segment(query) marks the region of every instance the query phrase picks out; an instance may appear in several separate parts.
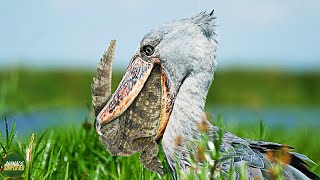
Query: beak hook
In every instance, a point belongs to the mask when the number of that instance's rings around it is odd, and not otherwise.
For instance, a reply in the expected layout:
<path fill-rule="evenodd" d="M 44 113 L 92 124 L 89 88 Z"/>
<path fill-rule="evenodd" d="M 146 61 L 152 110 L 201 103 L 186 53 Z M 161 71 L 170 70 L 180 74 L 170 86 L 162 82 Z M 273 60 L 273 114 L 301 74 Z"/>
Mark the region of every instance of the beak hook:
<path fill-rule="evenodd" d="M 98 135 L 101 136 L 103 135 L 100 130 L 101 129 L 101 125 L 97 119 L 98 118 L 95 118 L 94 123 L 94 128 Z"/>

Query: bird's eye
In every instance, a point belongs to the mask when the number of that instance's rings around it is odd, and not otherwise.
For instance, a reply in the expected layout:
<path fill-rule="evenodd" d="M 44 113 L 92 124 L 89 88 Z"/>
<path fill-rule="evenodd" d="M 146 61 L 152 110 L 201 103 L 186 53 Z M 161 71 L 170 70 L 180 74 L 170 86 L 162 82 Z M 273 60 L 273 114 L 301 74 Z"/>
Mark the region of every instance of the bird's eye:
<path fill-rule="evenodd" d="M 146 45 L 145 47 L 144 45 L 142 49 L 143 51 L 147 56 L 151 56 L 154 52 L 154 47 L 150 45 Z"/>

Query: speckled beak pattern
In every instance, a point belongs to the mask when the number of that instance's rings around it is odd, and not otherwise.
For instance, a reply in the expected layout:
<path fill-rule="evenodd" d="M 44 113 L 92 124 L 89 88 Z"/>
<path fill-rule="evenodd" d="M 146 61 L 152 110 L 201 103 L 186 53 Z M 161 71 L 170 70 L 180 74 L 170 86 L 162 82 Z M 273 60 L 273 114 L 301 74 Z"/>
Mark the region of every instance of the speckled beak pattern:
<path fill-rule="evenodd" d="M 106 124 L 114 120 L 123 114 L 132 103 L 139 94 L 144 86 L 146 82 L 152 71 L 156 65 L 160 65 L 160 60 L 157 58 L 149 58 L 146 60 L 139 56 L 135 56 L 132 60 L 127 69 L 120 83 L 108 102 L 98 115 L 95 121 L 95 129 L 98 134 L 103 135 L 100 131 L 101 124 Z M 173 102 L 169 95 L 169 91 L 167 79 L 165 71 L 161 68 L 161 84 L 162 94 L 161 115 L 159 120 L 160 124 L 157 135 L 155 139 L 159 140 L 163 134 L 171 113 L 172 109 Z M 147 116 L 145 120 L 148 120 Z"/>

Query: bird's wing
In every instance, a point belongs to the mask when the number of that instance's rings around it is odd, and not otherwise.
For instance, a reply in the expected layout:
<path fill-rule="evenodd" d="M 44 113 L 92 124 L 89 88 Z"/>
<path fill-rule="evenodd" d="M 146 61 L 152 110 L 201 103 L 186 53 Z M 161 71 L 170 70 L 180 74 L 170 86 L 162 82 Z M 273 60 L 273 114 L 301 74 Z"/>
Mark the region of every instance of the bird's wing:
<path fill-rule="evenodd" d="M 222 142 L 220 150 L 226 157 L 231 157 L 226 160 L 219 163 L 221 170 L 227 174 L 230 170 L 230 166 L 234 166 L 235 170 L 243 168 L 245 166 L 245 171 L 246 179 L 274 179 L 273 175 L 277 175 L 278 174 L 273 174 L 277 164 L 282 166 L 282 174 L 285 179 L 319 179 L 319 176 L 307 169 L 308 165 L 305 161 L 311 161 L 306 156 L 290 151 L 292 148 L 281 144 L 269 142 L 261 141 L 256 141 L 240 138 L 228 132 L 224 131 L 223 136 Z M 236 173 L 235 179 L 240 179 L 240 173 L 238 170 Z"/>
<path fill-rule="evenodd" d="M 111 40 L 108 50 L 104 52 L 103 56 L 100 61 L 100 62 L 97 67 L 97 76 L 93 78 L 93 83 L 91 84 L 92 92 L 92 104 L 94 109 L 95 115 L 96 116 L 98 115 L 101 110 L 102 110 L 106 103 L 109 99 L 111 95 L 111 89 L 112 71 L 112 67 L 116 42 L 115 40 Z"/>

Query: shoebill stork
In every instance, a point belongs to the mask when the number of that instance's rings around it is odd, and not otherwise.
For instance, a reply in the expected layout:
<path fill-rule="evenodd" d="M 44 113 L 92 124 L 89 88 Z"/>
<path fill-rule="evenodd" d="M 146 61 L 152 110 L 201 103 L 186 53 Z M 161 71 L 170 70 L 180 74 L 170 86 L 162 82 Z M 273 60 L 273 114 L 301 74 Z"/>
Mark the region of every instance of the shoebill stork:
<path fill-rule="evenodd" d="M 153 74 L 158 74 L 160 78 L 155 78 L 162 82 L 149 85 L 160 92 L 161 101 L 156 102 L 158 110 L 154 111 L 132 112 L 128 113 L 140 114 L 140 118 L 143 122 L 156 121 L 153 127 L 148 127 L 156 130 L 156 134 L 144 135 L 142 130 L 139 137 L 150 137 L 157 142 L 162 138 L 162 146 L 164 155 L 173 179 L 177 179 L 177 171 L 188 172 L 192 171 L 190 160 L 192 155 L 198 150 L 195 142 L 202 141 L 199 125 L 205 125 L 208 137 L 212 141 L 220 135 L 222 139 L 219 147 L 224 160 L 217 163 L 215 167 L 222 173 L 228 173 L 230 166 L 234 166 L 236 170 L 244 166 L 246 179 L 273 179 L 271 170 L 276 161 L 267 154 L 280 152 L 288 146 L 271 142 L 257 141 L 242 138 L 214 126 L 204 119 L 204 113 L 207 94 L 214 78 L 214 73 L 216 65 L 216 57 L 217 43 L 215 29 L 215 18 L 212 13 L 204 12 L 190 18 L 170 22 L 157 27 L 145 35 L 141 41 L 117 90 L 112 96 L 109 92 L 106 98 L 103 93 L 94 97 L 93 102 L 96 112 L 95 128 L 107 149 L 115 148 L 119 137 L 126 138 L 119 135 L 116 139 L 114 135 L 120 131 L 128 131 L 115 126 L 121 126 L 121 121 L 127 121 L 120 118 L 119 122 L 115 123 L 116 119 L 121 116 L 135 103 L 135 107 L 143 106 L 143 110 L 154 109 L 149 104 L 135 102 L 138 97 L 149 101 L 148 94 L 144 92 L 143 96 L 139 96 L 145 86 L 148 86 L 147 79 Z M 312 162 L 306 156 L 287 150 L 287 161 L 280 158 L 275 160 L 281 164 L 284 179 L 320 179 L 317 175 L 307 169 L 307 162 Z M 102 79 L 96 81 L 96 88 L 103 85 Z M 158 118 L 150 118 L 150 113 L 158 113 Z M 143 123 L 138 126 L 134 124 L 130 128 L 143 128 Z M 237 170 L 234 179 L 241 179 Z M 113 129 L 112 133 L 107 133 L 109 125 Z M 178 138 L 180 143 L 175 143 Z"/>

